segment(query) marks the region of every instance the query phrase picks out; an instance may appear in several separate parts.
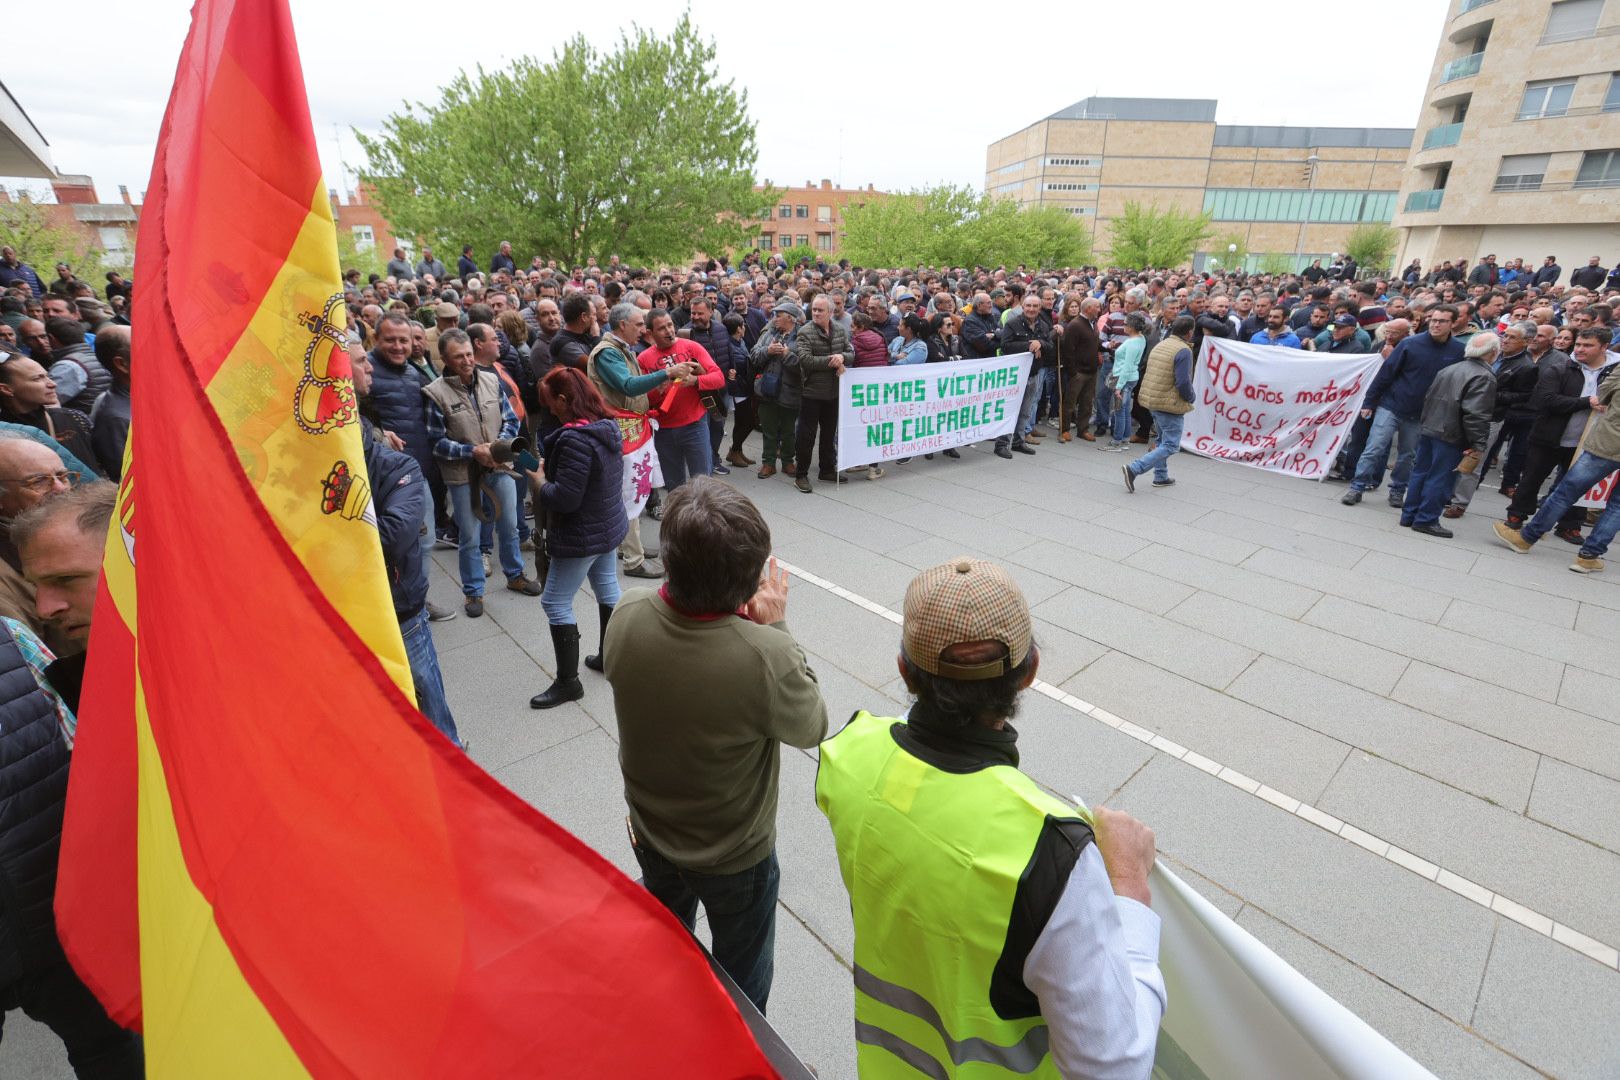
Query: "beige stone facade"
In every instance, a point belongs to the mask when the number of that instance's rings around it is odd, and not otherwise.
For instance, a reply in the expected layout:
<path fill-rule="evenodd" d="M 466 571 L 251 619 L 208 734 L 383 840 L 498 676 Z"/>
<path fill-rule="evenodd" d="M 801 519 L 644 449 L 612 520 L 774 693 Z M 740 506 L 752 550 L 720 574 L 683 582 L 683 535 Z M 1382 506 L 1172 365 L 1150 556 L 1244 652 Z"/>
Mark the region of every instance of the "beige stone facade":
<path fill-rule="evenodd" d="M 1452 0 L 1431 71 L 1394 222 L 1403 232 L 1401 265 L 1418 258 L 1425 266 L 1495 254 L 1500 262 L 1520 256 L 1530 266 L 1553 254 L 1567 274 L 1597 254 L 1608 267 L 1620 253 L 1620 0 Z"/>
<path fill-rule="evenodd" d="M 1226 244 L 1237 242 L 1248 254 L 1251 267 L 1269 253 L 1307 260 L 1340 252 L 1351 229 L 1363 221 L 1389 222 L 1411 138 L 1410 129 L 1362 129 L 1220 125 L 1215 122 L 1216 101 L 1200 99 L 1093 98 L 1087 99 L 996 142 L 987 149 L 985 190 L 1028 206 L 1057 206 L 1083 219 L 1100 253 L 1110 245 L 1109 223 L 1131 202 L 1195 212 L 1208 209 L 1214 217 L 1212 236 L 1194 262 L 1227 260 Z"/>
<path fill-rule="evenodd" d="M 752 224 L 753 234 L 752 244 L 766 254 L 779 253 L 795 246 L 808 245 L 822 256 L 836 257 L 843 243 L 843 210 L 846 205 L 862 205 L 871 200 L 889 198 L 889 193 L 876 190 L 873 185 L 862 188 L 847 189 L 834 185 L 831 180 L 823 179 L 817 184 L 807 181 L 806 186 L 778 188 L 779 195 L 769 217 Z M 755 185 L 758 192 L 771 186 L 768 180 L 762 185 Z"/>

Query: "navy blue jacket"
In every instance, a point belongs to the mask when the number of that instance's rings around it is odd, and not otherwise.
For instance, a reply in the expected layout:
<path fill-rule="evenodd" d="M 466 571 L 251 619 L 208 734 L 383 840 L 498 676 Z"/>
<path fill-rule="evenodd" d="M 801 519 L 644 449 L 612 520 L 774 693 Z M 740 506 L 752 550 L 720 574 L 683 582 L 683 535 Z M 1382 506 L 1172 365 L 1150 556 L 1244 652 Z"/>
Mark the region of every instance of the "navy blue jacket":
<path fill-rule="evenodd" d="M 401 624 L 419 613 L 426 602 L 428 582 L 422 555 L 421 533 L 426 515 L 427 499 L 421 481 L 422 473 L 415 459 L 388 447 L 368 421 L 363 421 L 364 458 L 372 492 L 375 516 L 396 615 Z"/>
<path fill-rule="evenodd" d="M 547 516 L 547 550 L 554 559 L 595 555 L 617 548 L 627 534 L 629 526 L 624 504 L 622 440 L 616 421 L 604 419 L 582 426 L 562 427 L 545 437 L 543 447 L 545 481 L 539 492 L 540 505 Z"/>
<path fill-rule="evenodd" d="M 372 351 L 373 377 L 370 397 L 375 408 L 380 426 L 396 435 L 405 443 L 406 451 L 425 470 L 430 467 L 432 460 L 432 446 L 427 432 L 424 402 L 422 391 L 426 384 L 420 372 L 409 364 L 396 366 Z"/>
<path fill-rule="evenodd" d="M 70 755 L 50 700 L 40 689 L 9 631 L 0 625 L 0 986 L 10 986 L 26 973 L 61 961 L 54 920 L 53 902 Z"/>
<path fill-rule="evenodd" d="M 1420 419 L 1426 394 L 1436 375 L 1443 369 L 1464 359 L 1464 343 L 1454 335 L 1440 345 L 1426 332 L 1412 335 L 1402 340 L 1382 366 L 1363 402 L 1363 409 L 1387 408 L 1400 419 L 1415 421 Z"/>

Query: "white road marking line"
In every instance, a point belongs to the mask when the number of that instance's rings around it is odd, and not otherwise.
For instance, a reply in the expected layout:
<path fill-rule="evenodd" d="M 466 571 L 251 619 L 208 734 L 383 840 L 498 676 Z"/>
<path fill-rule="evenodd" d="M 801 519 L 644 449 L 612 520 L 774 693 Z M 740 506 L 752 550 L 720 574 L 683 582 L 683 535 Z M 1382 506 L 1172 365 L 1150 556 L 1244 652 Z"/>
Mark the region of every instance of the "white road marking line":
<path fill-rule="evenodd" d="M 1071 694 L 1038 678 L 1031 688 L 1078 713 L 1139 740 L 1165 756 L 1185 762 L 1253 796 L 1356 845 L 1373 854 L 1553 940 L 1612 969 L 1620 970 L 1620 949 L 1580 933 L 1539 912 L 1501 896 L 1488 889 L 1273 788 Z M 795 577 L 898 625 L 904 621 L 901 614 L 778 558 L 778 565 Z"/>

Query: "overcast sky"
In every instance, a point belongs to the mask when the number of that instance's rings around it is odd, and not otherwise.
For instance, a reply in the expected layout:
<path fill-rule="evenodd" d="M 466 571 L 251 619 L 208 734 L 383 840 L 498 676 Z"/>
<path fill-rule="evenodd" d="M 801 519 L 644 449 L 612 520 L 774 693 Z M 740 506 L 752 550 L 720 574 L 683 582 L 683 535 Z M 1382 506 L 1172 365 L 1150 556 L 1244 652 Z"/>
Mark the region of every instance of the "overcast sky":
<path fill-rule="evenodd" d="M 1056 6 L 1045 22 L 1025 5 L 907 4 L 811 7 L 691 0 L 694 22 L 718 44 L 717 68 L 748 92 L 759 148 L 759 176 L 782 186 L 829 178 L 844 185 L 896 190 L 942 182 L 982 185 L 986 145 L 1087 96 L 1213 97 L 1220 123 L 1406 127 L 1415 124 L 1447 5 L 1445 0 L 1389 0 L 1285 7 L 1179 0 L 1108 6 L 1109 15 L 1092 15 L 1101 5 Z M 460 68 L 503 66 L 523 53 L 544 57 L 577 32 L 608 50 L 629 21 L 666 32 L 680 12 L 670 0 L 622 0 L 614 4 L 455 6 L 416 0 L 361 4 L 290 0 L 328 186 L 350 187 L 362 154 L 349 129 L 372 132 L 407 99 L 437 101 L 439 88 Z M 147 187 L 153 146 L 190 16 L 185 0 L 75 0 L 74 26 L 93 29 L 86 48 L 65 61 L 61 48 L 8 48 L 0 78 L 42 131 L 60 172 L 91 174 L 104 201 L 116 201 L 119 183 L 138 195 Z M 351 178 L 338 184 L 342 160 Z M 1126 25 L 1119 13 L 1144 16 Z"/>

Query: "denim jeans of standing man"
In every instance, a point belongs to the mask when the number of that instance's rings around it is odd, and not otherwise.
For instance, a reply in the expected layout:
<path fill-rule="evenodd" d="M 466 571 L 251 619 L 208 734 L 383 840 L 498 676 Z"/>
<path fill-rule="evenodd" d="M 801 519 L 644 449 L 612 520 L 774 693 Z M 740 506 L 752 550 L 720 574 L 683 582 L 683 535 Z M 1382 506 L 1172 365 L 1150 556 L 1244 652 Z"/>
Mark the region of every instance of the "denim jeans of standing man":
<path fill-rule="evenodd" d="M 765 1013 L 774 972 L 774 934 L 775 906 L 779 889 L 779 867 L 775 850 L 754 866 L 730 875 L 709 875 L 681 869 L 639 840 L 633 848 L 647 889 L 690 930 L 694 930 L 698 904 L 702 903 L 713 938 L 713 957 L 761 1013 Z"/>
<path fill-rule="evenodd" d="M 1151 469 L 1157 482 L 1169 481 L 1168 462 L 1179 450 L 1185 422 L 1185 415 L 1152 410 L 1152 415 L 1159 433 L 1157 446 L 1126 466 L 1136 476 L 1141 476 Z"/>
<path fill-rule="evenodd" d="M 1377 489 L 1382 482 L 1391 447 L 1396 446 L 1398 456 L 1390 475 L 1390 498 L 1392 502 L 1405 495 L 1421 428 L 1420 419 L 1402 419 L 1385 407 L 1379 407 L 1375 413 L 1364 449 L 1356 466 L 1351 488 L 1361 492 Z"/>
<path fill-rule="evenodd" d="M 446 696 L 442 675 L 431 634 L 429 621 L 425 609 L 401 623 L 401 630 L 412 677 L 419 711 L 457 747 L 462 745 Z"/>
<path fill-rule="evenodd" d="M 1426 526 L 1438 523 L 1442 512 L 1453 496 L 1458 475 L 1455 470 L 1462 460 L 1465 448 L 1422 434 L 1417 445 L 1400 518 L 1401 526 Z"/>
<path fill-rule="evenodd" d="M 467 597 L 482 597 L 486 588 L 480 550 L 480 524 L 474 513 L 472 484 L 447 484 L 458 533 L 458 563 L 463 592 Z M 496 538 L 501 568 L 508 582 L 522 575 L 524 569 L 519 545 L 517 513 L 517 483 L 513 473 L 486 473 L 485 487 L 496 503 Z"/>
<path fill-rule="evenodd" d="M 1533 544 L 1557 525 L 1559 521 L 1593 485 L 1620 467 L 1620 460 L 1609 459 L 1583 451 L 1530 520 L 1521 528 L 1520 536 Z M 1620 498 L 1611 498 L 1578 552 L 1582 558 L 1602 558 L 1620 528 Z"/>
<path fill-rule="evenodd" d="M 673 492 L 690 477 L 711 475 L 715 461 L 709 422 L 705 417 L 681 427 L 660 427 L 655 433 L 655 447 L 664 481 L 665 491 Z"/>

